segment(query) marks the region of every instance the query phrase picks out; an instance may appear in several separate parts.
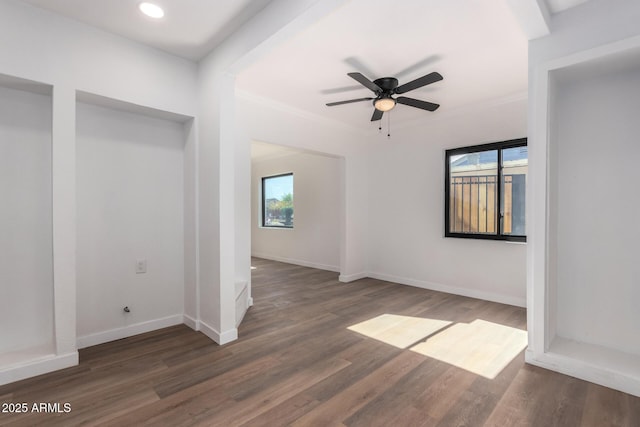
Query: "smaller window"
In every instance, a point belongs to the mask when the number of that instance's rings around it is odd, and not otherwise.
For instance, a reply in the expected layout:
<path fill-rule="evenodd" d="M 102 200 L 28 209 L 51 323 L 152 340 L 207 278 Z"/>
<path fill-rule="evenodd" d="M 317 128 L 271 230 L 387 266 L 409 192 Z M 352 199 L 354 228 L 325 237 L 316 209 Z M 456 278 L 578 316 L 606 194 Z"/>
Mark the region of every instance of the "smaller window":
<path fill-rule="evenodd" d="M 457 237 L 502 240 L 526 241 L 525 204 L 525 196 L 528 161 L 527 140 L 525 138 L 475 146 L 446 150 L 445 177 L 445 237 Z"/>
<path fill-rule="evenodd" d="M 293 173 L 279 175 L 262 178 L 262 227 L 287 228 L 293 228 L 294 216 L 293 191 Z"/>

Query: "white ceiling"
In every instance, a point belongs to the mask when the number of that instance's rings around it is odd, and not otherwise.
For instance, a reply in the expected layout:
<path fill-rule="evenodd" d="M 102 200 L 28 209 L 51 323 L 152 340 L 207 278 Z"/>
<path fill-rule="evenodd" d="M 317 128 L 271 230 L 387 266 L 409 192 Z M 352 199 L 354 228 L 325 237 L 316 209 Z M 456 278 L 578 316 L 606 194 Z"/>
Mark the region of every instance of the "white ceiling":
<path fill-rule="evenodd" d="M 371 80 L 382 77 L 397 77 L 401 84 L 435 71 L 443 75 L 444 80 L 402 95 L 441 104 L 440 108 L 434 113 L 399 104 L 391 112 L 392 126 L 419 122 L 457 111 L 473 111 L 493 102 L 527 97 L 527 36 L 506 0 L 405 0 L 393 2 L 391 11 L 388 0 L 351 0 L 240 73 L 235 81 L 239 90 L 307 112 L 362 129 L 375 129 L 381 125 L 386 129 L 387 117 L 377 122 L 370 121 L 374 109 L 370 101 L 327 107 L 328 102 L 370 97 L 372 93 L 348 76 L 348 72 L 360 72 Z M 587 0 L 548 0 L 550 11 L 554 13 L 573 7 Z"/>
<path fill-rule="evenodd" d="M 395 124 L 421 121 L 460 109 L 481 109 L 488 102 L 527 96 L 527 38 L 505 0 L 399 0 L 391 3 L 387 0 L 350 0 L 333 12 L 266 55 L 238 75 L 237 88 L 243 92 L 352 126 L 367 129 L 380 123 L 370 123 L 373 106 L 368 101 L 326 108 L 328 102 L 367 97 L 372 93 L 347 76 L 347 72 L 359 72 L 371 79 L 390 76 L 399 78 L 401 84 L 434 71 L 442 73 L 444 80 L 403 95 L 441 104 L 440 110 L 432 113 L 400 104 L 390 114 Z M 271 0 L 156 0 L 166 11 L 165 17 L 156 22 L 137 11 L 139 0 L 22 0 L 29 3 L 189 59 L 198 60 L 268 4 Z M 551 12 L 559 12 L 587 0 L 546 0 Z"/>
<path fill-rule="evenodd" d="M 527 39 L 506 1 L 462 0 L 406 0 L 394 2 L 391 16 L 381 12 L 389 9 L 389 0 L 352 0 L 247 68 L 237 77 L 237 86 L 240 90 L 340 122 L 362 128 L 378 127 L 378 123 L 370 123 L 373 107 L 370 101 L 327 107 L 325 103 L 371 96 L 372 92 L 347 76 L 347 72 L 360 72 L 372 80 L 381 77 L 397 77 L 401 84 L 437 70 L 444 80 L 403 95 L 441 104 L 441 108 L 433 113 L 399 104 L 391 113 L 393 124 L 424 119 L 463 107 L 474 106 L 481 108 L 483 102 L 527 93 Z"/>
<path fill-rule="evenodd" d="M 164 9 L 165 15 L 162 19 L 156 20 L 146 17 L 137 9 L 142 0 L 21 0 L 27 3 L 43 8 L 142 43 L 191 60 L 199 60 L 245 22 L 265 7 L 272 0 L 151 0 Z"/>

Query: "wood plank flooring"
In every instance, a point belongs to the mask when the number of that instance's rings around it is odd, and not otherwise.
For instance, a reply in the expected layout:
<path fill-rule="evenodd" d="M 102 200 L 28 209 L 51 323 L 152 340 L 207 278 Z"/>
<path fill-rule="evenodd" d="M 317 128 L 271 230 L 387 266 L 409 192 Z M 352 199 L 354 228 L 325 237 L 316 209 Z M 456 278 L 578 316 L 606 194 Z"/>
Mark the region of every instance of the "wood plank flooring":
<path fill-rule="evenodd" d="M 66 426 L 87 425 L 124 426 L 396 426 L 625 426 L 640 427 L 640 398 L 525 364 L 521 351 L 493 380 L 409 349 L 403 349 L 347 329 L 347 327 L 387 314 L 466 324 L 479 320 L 525 330 L 525 309 L 368 279 L 342 285 L 334 273 L 254 258 L 253 287 L 254 305 L 248 312 L 239 331 L 240 340 L 220 347 L 204 336 L 181 325 L 81 350 L 79 366 L 0 387 L 0 403 L 70 403 L 71 413 L 0 414 L 0 425 L 31 426 Z"/>

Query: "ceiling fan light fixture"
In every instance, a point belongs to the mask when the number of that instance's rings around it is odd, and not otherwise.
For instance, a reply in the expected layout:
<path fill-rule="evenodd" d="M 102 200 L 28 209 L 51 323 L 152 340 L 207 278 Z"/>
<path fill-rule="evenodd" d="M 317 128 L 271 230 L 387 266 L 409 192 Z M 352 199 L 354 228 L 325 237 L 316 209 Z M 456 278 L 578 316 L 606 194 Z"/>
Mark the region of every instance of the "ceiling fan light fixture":
<path fill-rule="evenodd" d="M 155 4 L 147 2 L 141 2 L 139 6 L 140 11 L 147 16 L 155 19 L 159 19 L 164 17 L 164 10 L 159 6 Z"/>
<path fill-rule="evenodd" d="M 374 101 L 374 107 L 378 110 L 384 112 L 390 111 L 390 110 L 394 108 L 396 104 L 396 100 L 394 99 L 390 96 L 382 96 Z"/>
<path fill-rule="evenodd" d="M 392 95 L 399 95 L 439 81 L 444 79 L 438 72 L 433 72 L 399 86 L 397 78 L 393 77 L 383 77 L 372 81 L 360 73 L 356 72 L 352 72 L 347 75 L 352 78 L 366 88 L 374 92 L 375 98 L 369 97 L 348 100 L 328 103 L 326 105 L 330 107 L 345 104 L 370 100 L 373 100 L 374 111 L 370 121 L 373 122 L 381 120 L 385 112 L 392 110 L 397 103 L 428 111 L 435 111 L 440 106 L 437 104 L 403 96 L 394 99 Z"/>

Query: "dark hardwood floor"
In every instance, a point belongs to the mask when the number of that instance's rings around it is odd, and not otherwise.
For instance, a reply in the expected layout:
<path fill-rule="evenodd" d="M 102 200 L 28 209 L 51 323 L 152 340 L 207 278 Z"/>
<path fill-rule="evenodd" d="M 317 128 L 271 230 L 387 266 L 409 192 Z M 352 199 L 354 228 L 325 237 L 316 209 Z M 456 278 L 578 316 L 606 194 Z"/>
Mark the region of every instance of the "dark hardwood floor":
<path fill-rule="evenodd" d="M 109 425 L 114 426 L 243 426 L 535 426 L 640 426 L 640 398 L 525 364 L 522 350 L 493 380 L 431 357 L 353 332 L 346 327 L 386 314 L 451 321 L 453 326 L 472 323 L 476 319 L 525 330 L 525 309 L 368 279 L 346 284 L 339 283 L 334 273 L 254 258 L 253 287 L 254 305 L 248 312 L 240 328 L 238 341 L 220 347 L 203 335 L 184 326 L 173 327 L 81 350 L 79 366 L 0 387 L 0 403 L 70 403 L 71 413 L 0 414 L 0 425 L 41 426 Z"/>

